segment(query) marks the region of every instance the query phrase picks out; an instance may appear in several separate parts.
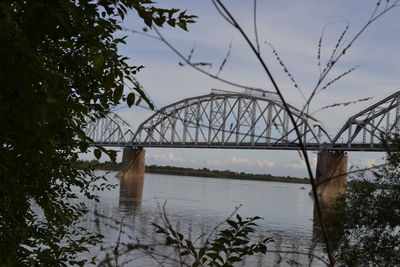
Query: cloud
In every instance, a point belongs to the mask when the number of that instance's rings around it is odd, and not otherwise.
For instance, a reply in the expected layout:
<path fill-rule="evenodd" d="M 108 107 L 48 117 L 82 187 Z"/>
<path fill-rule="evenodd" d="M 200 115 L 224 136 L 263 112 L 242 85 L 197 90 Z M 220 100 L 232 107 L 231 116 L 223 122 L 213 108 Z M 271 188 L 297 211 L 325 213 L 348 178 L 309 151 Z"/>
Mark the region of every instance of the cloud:
<path fill-rule="evenodd" d="M 212 167 L 228 167 L 229 165 L 227 161 L 225 160 L 219 160 L 213 159 L 215 160 L 206 160 L 206 165 Z"/>
<path fill-rule="evenodd" d="M 306 165 L 304 160 L 302 159 L 298 159 L 298 161 L 294 163 L 289 163 L 283 164 L 283 168 L 294 170 L 306 170 Z M 316 169 L 317 159 L 316 157 L 311 157 L 311 165 L 312 169 Z"/>
<path fill-rule="evenodd" d="M 292 163 L 288 163 L 283 165 L 284 168 L 295 170 L 305 170 L 306 168 L 305 162 L 303 161 L 298 161 L 300 162 Z"/>
<path fill-rule="evenodd" d="M 237 156 L 232 156 L 227 160 L 206 160 L 206 164 L 211 167 L 232 167 L 263 168 L 271 168 L 276 167 L 276 163 L 272 161 L 267 160 L 263 160 L 255 159 L 257 160 L 246 158 L 241 158 Z"/>
<path fill-rule="evenodd" d="M 150 155 L 149 158 L 150 161 L 154 161 L 158 164 L 175 164 L 184 163 L 188 162 L 183 158 L 175 155 L 176 154 L 170 153 L 166 153 L 168 154 L 158 154 Z"/>

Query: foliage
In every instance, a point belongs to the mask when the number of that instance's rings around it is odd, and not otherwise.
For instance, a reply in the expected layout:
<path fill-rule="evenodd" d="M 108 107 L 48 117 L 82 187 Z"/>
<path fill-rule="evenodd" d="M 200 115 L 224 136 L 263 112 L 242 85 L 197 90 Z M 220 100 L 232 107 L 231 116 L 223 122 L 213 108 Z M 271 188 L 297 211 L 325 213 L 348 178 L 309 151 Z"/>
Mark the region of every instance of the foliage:
<path fill-rule="evenodd" d="M 133 77 L 143 66 L 129 66 L 127 59 L 118 53 L 118 47 L 125 43 L 125 38 L 119 38 L 115 35 L 121 28 L 120 24 L 130 9 L 136 11 L 148 26 L 168 24 L 187 30 L 187 23 L 192 23 L 194 18 L 176 9 L 159 9 L 150 0 L 99 0 L 89 1 L 67 0 L 38 0 L 32 1 L 18 0 L 0 2 L 0 60 L 2 68 L 0 74 L 0 143 L 0 265 L 16 266 L 31 265 L 47 265 L 52 266 L 85 264 L 85 260 L 79 260 L 76 254 L 87 249 L 88 245 L 95 244 L 100 236 L 92 236 L 76 225 L 76 221 L 85 211 L 83 203 L 75 204 L 70 199 L 76 199 L 79 193 L 93 199 L 91 183 L 98 178 L 88 169 L 81 170 L 77 161 L 79 152 L 87 152 L 90 141 L 82 130 L 88 117 L 93 120 L 104 115 L 123 100 L 130 106 L 141 98 L 149 102 Z M 102 151 L 114 158 L 116 154 L 100 147 L 95 150 L 95 156 L 100 157 Z M 126 81 L 133 83 L 134 91 L 127 95 L 123 94 Z"/>
<path fill-rule="evenodd" d="M 389 150 L 386 156 L 386 164 L 379 168 L 368 172 L 362 172 L 349 183 L 347 194 L 338 200 L 336 207 L 327 218 L 342 218 L 340 219 L 334 219 L 330 225 L 336 235 L 334 239 L 336 243 L 337 255 L 339 264 L 349 266 L 394 266 L 400 262 L 400 169 L 399 165 L 400 161 L 400 152 L 393 152 Z M 400 140 L 392 140 L 388 148 L 399 151 Z"/>
<path fill-rule="evenodd" d="M 165 246 L 174 247 L 179 255 L 181 265 L 194 267 L 199 266 L 222 266 L 226 267 L 233 266 L 234 263 L 241 262 L 245 256 L 261 253 L 265 254 L 267 250 L 267 243 L 272 242 L 272 238 L 266 238 L 260 242 L 252 242 L 250 238 L 250 234 L 255 232 L 258 225 L 254 222 L 262 218 L 258 217 L 252 217 L 244 219 L 238 213 L 235 219 L 226 219 L 228 227 L 215 234 L 215 238 L 211 239 L 213 232 L 199 248 L 195 248 L 195 243 L 191 240 L 186 238 L 172 227 L 167 219 L 164 226 L 153 223 L 156 228 L 156 232 L 165 236 Z"/>

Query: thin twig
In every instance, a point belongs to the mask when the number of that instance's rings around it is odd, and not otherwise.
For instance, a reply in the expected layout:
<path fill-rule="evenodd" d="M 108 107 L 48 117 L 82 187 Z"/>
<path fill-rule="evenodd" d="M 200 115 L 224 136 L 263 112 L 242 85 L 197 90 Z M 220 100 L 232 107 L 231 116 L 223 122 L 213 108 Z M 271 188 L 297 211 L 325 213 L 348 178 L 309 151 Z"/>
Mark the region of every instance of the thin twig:
<path fill-rule="evenodd" d="M 288 76 L 292 82 L 294 86 L 299 92 L 305 101 L 307 100 L 301 89 L 287 67 L 286 66 L 281 58 L 278 53 L 274 46 L 271 43 L 267 42 L 266 42 L 271 48 L 274 55 L 275 55 L 276 59 L 282 67 L 284 71 Z"/>
<path fill-rule="evenodd" d="M 328 24 L 327 24 L 323 27 L 318 44 L 317 60 L 317 64 L 319 68 L 319 72 L 321 76 L 322 71 L 321 66 L 321 57 L 322 43 L 325 30 Z"/>
<path fill-rule="evenodd" d="M 156 253 L 152 252 L 149 252 L 145 249 L 143 249 L 143 252 L 147 255 L 154 259 L 159 265 L 164 267 L 165 266 L 161 261 L 156 258 L 154 254 Z M 160 255 L 158 256 L 162 256 L 164 255 Z"/>
<path fill-rule="evenodd" d="M 341 177 L 345 175 L 347 176 L 347 175 L 355 173 L 368 171 L 370 170 L 377 169 L 390 165 L 390 163 L 385 163 L 387 164 L 375 165 L 371 167 L 361 169 L 357 169 L 353 171 L 350 171 L 333 176 L 330 177 L 322 181 L 316 183 L 317 186 L 321 185 L 330 181 L 337 178 Z"/>
<path fill-rule="evenodd" d="M 303 154 L 310 180 L 315 201 L 318 217 L 321 225 L 321 229 L 327 249 L 327 251 L 331 267 L 334 266 L 334 259 L 332 255 L 332 252 L 323 222 L 321 209 L 315 184 L 315 180 L 311 168 L 311 166 L 308 155 L 302 140 L 301 139 L 301 135 L 293 115 L 291 111 L 276 82 L 269 69 L 263 59 L 254 46 L 242 28 L 236 21 L 230 12 L 220 0 L 212 0 L 213 2 L 215 1 L 224 11 L 234 24 L 236 29 L 239 31 L 250 47 L 260 63 L 273 85 L 273 86 L 282 102 L 286 111 L 287 111 L 290 119 L 295 129 L 296 135 L 298 136 L 299 144 L 301 150 Z"/>
<path fill-rule="evenodd" d="M 125 28 L 122 28 L 124 31 L 142 35 L 162 42 L 169 48 L 184 62 L 189 66 L 213 79 L 215 79 L 219 81 L 238 88 L 247 89 L 265 90 L 266 89 L 241 84 L 227 80 L 202 69 L 199 66 L 188 61 L 186 57 L 177 49 L 169 42 L 168 42 L 162 34 L 158 31 L 156 27 L 153 27 L 153 29 L 156 33 L 158 35 L 153 35 L 146 33 L 127 28 L 123 27 Z"/>
<path fill-rule="evenodd" d="M 332 69 L 337 63 L 346 53 L 353 45 L 369 26 L 370 25 L 386 13 L 392 9 L 399 6 L 398 4 L 400 0 L 393 1 L 392 4 L 389 5 L 390 0 L 387 0 L 385 6 L 381 12 L 378 12 L 381 2 L 381 0 L 379 0 L 376 5 L 368 21 L 364 25 L 344 48 L 340 50 L 336 57 L 335 57 L 327 63 L 328 67 L 323 70 L 320 76 L 306 103 L 304 105 L 301 111 L 301 115 L 307 109 L 309 108 L 311 102 L 317 93 L 320 86 Z"/>
<path fill-rule="evenodd" d="M 254 0 L 254 5 L 253 14 L 254 26 L 255 40 L 258 53 L 260 54 L 260 46 L 258 37 L 257 22 L 257 0 Z"/>
<path fill-rule="evenodd" d="M 212 236 L 218 229 L 219 227 L 225 223 L 226 223 L 226 221 L 233 217 L 235 215 L 242 205 L 240 204 L 239 206 L 235 208 L 235 209 L 226 219 L 222 221 L 214 227 L 206 239 L 206 241 L 204 242 L 208 243 L 208 241 Z"/>
<path fill-rule="evenodd" d="M 153 29 L 156 33 L 158 36 L 160 41 L 161 41 L 166 45 L 188 65 L 195 69 L 196 70 L 212 78 L 230 85 L 236 87 L 244 89 L 253 89 L 264 90 L 264 89 L 252 87 L 245 85 L 244 85 L 229 81 L 211 73 L 204 70 L 196 65 L 195 65 L 190 62 L 188 62 L 186 57 L 167 41 L 161 33 L 154 27 Z"/>
<path fill-rule="evenodd" d="M 316 110 L 309 115 L 313 115 L 318 112 L 326 109 L 338 107 L 343 106 L 345 106 L 362 102 L 371 100 L 373 98 L 371 97 L 367 97 L 353 101 L 344 102 L 331 104 L 331 105 L 324 106 Z"/>
<path fill-rule="evenodd" d="M 327 265 L 329 265 L 329 263 L 323 258 L 314 254 L 306 252 L 303 252 L 291 250 L 273 250 L 269 249 L 268 248 L 267 253 L 281 253 L 294 254 L 310 256 L 314 257 Z"/>
<path fill-rule="evenodd" d="M 341 74 L 337 76 L 326 84 L 320 89 L 317 92 L 317 93 L 322 91 L 326 89 L 326 88 L 330 86 L 334 83 L 342 78 L 347 75 L 354 71 L 356 69 L 360 67 L 358 64 L 357 66 L 356 66 Z"/>
<path fill-rule="evenodd" d="M 232 41 L 231 41 L 228 48 L 228 51 L 220 66 L 218 71 L 216 75 L 218 77 L 220 73 L 225 65 L 230 55 L 232 46 Z"/>
<path fill-rule="evenodd" d="M 125 218 L 125 216 L 123 216 L 121 220 L 120 225 L 119 232 L 117 240 L 116 245 L 113 251 L 115 262 L 115 266 L 118 266 L 119 250 L 118 252 L 119 248 L 120 242 L 122 230 L 123 222 Z"/>

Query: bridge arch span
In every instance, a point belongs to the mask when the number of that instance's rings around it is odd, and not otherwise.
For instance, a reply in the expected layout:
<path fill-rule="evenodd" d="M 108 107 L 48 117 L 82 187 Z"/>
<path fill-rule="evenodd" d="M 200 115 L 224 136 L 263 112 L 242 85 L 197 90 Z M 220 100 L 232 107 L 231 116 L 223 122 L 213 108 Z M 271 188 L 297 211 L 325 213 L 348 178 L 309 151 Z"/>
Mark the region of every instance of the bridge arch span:
<path fill-rule="evenodd" d="M 223 91 L 215 91 L 209 94 L 187 98 L 163 107 L 141 124 L 138 128 L 132 141 L 128 146 L 145 147 L 182 147 L 205 148 L 235 148 L 258 149 L 281 149 L 294 150 L 299 149 L 299 141 L 294 128 L 282 103 L 269 95 L 265 96 L 236 93 Z M 290 110 L 296 120 L 301 133 L 301 137 L 309 150 L 317 150 L 326 142 L 330 143 L 330 138 L 319 121 L 295 108 L 290 106 Z"/>
<path fill-rule="evenodd" d="M 398 91 L 379 101 L 354 115 L 350 117 L 332 140 L 332 147 L 339 150 L 356 151 L 384 151 L 385 149 L 382 144 L 387 138 L 399 136 L 400 132 L 400 91 Z"/>
<path fill-rule="evenodd" d="M 90 115 L 86 119 L 86 124 L 83 130 L 87 136 L 92 140 L 94 144 L 98 144 L 104 146 L 124 146 L 133 138 L 134 134 L 132 130 L 131 131 L 131 126 L 118 115 L 112 112 L 111 112 L 100 118 L 90 118 Z"/>

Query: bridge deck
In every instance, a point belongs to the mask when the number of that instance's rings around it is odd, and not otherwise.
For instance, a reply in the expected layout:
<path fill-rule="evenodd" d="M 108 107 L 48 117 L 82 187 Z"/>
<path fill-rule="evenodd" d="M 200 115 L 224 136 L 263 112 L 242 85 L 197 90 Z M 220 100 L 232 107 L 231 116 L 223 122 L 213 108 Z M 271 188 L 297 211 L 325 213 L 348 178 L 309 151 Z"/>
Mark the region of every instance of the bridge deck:
<path fill-rule="evenodd" d="M 179 142 L 167 144 L 163 143 L 132 143 L 128 145 L 124 143 L 114 143 L 111 142 L 107 143 L 96 143 L 97 145 L 101 145 L 107 147 L 132 147 L 155 148 L 189 148 L 212 149 L 247 149 L 270 150 L 301 150 L 297 144 L 277 144 L 273 145 L 263 144 L 239 143 L 241 144 L 232 143 L 228 143 L 222 144 L 214 143 L 210 144 L 204 143 L 179 143 Z M 322 145 L 315 143 L 313 144 L 307 144 L 306 150 L 311 151 L 333 151 L 344 152 L 348 151 L 371 152 L 380 152 L 385 150 L 382 145 L 360 144 L 351 144 L 350 146 L 347 144 L 334 144 L 331 148 L 328 144 Z"/>

